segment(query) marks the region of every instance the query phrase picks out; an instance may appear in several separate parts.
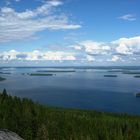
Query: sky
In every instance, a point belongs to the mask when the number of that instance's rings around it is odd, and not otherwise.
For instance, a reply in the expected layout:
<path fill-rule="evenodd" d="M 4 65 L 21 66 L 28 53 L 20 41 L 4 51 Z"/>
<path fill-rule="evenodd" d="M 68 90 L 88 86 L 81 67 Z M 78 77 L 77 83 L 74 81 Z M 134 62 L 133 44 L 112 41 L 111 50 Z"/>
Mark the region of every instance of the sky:
<path fill-rule="evenodd" d="M 140 1 L 138 0 L 65 0 L 0 0 L 0 66 L 99 66 L 140 65 Z"/>

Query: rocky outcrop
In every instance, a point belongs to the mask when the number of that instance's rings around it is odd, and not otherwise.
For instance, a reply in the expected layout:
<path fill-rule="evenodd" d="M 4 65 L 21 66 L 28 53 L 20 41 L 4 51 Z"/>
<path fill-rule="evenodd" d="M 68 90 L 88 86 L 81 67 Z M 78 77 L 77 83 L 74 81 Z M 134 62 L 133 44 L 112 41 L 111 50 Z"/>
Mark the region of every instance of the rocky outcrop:
<path fill-rule="evenodd" d="M 5 130 L 0 130 L 0 140 L 25 140 L 23 139 L 15 133 L 8 130 L 3 129 Z"/>

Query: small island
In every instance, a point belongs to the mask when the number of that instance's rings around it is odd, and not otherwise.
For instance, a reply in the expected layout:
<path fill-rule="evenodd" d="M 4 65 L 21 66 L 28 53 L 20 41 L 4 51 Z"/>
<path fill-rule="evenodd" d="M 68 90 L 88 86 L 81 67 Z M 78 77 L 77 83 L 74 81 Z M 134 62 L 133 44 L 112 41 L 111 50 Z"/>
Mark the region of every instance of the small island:
<path fill-rule="evenodd" d="M 136 93 L 136 97 L 140 97 L 140 93 Z"/>
<path fill-rule="evenodd" d="M 135 78 L 140 78 L 140 75 L 136 75 L 136 76 L 133 77 Z"/>
<path fill-rule="evenodd" d="M 104 77 L 117 77 L 117 75 L 104 75 Z"/>
<path fill-rule="evenodd" d="M 25 73 L 21 73 L 21 75 L 25 75 Z"/>
<path fill-rule="evenodd" d="M 6 80 L 6 78 L 0 77 L 0 81 L 2 81 Z"/>
<path fill-rule="evenodd" d="M 113 72 L 111 73 L 116 72 L 124 72 L 124 70 L 110 70 L 107 72 Z"/>
<path fill-rule="evenodd" d="M 54 72 L 52 73 L 61 72 L 76 72 L 76 70 L 40 70 L 36 72 Z"/>
<path fill-rule="evenodd" d="M 0 74 L 12 74 L 9 72 L 0 72 Z"/>
<path fill-rule="evenodd" d="M 53 76 L 53 74 L 49 74 L 39 73 L 32 73 L 28 75 L 33 76 Z"/>
<path fill-rule="evenodd" d="M 140 72 L 123 72 L 123 74 L 133 74 L 131 75 L 136 74 L 140 74 Z"/>

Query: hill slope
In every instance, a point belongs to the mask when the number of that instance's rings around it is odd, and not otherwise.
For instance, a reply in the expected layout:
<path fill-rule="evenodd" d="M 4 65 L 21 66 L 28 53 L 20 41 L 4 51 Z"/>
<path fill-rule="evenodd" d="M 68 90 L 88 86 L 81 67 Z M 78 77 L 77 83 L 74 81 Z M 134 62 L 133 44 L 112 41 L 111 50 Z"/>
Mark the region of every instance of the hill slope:
<path fill-rule="evenodd" d="M 17 97 L 8 96 L 5 89 L 3 93 L 4 94 L 0 94 L 0 129 L 7 129 L 17 133 L 26 140 L 140 140 L 140 116 L 131 116 L 123 114 L 121 115 L 100 112 L 94 111 L 83 110 L 69 109 L 65 109 L 49 107 L 37 104 L 28 99 L 21 99 Z"/>

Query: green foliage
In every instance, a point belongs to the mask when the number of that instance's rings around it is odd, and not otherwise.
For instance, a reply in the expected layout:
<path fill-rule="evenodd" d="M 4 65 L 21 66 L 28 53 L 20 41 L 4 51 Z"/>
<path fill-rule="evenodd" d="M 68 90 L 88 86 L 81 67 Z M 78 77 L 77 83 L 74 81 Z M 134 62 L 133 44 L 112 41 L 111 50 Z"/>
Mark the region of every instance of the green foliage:
<path fill-rule="evenodd" d="M 17 133 L 26 140 L 140 140 L 140 116 L 131 116 L 124 114 L 117 115 L 117 114 L 106 113 L 93 111 L 84 110 L 66 109 L 48 107 L 35 103 L 28 99 L 21 99 L 17 97 L 13 97 L 7 94 L 5 89 L 1 95 L 0 93 L 0 129 L 8 129 Z"/>
<path fill-rule="evenodd" d="M 2 94 L 5 96 L 7 96 L 7 92 L 6 89 L 4 89 Z"/>

